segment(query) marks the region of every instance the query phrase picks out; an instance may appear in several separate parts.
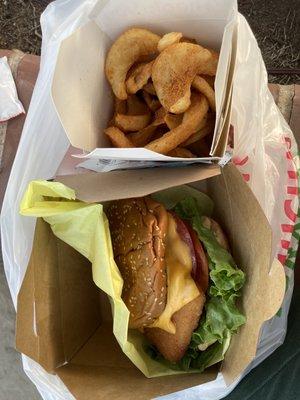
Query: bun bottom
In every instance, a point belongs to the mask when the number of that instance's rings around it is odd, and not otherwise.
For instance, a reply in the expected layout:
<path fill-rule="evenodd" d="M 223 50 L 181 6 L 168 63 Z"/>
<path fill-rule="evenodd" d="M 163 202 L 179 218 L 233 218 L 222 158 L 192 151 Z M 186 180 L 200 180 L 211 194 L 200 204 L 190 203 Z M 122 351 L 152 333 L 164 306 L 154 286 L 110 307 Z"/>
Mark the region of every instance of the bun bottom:
<path fill-rule="evenodd" d="M 148 340 L 155 346 L 165 359 L 171 362 L 178 362 L 184 355 L 189 345 L 193 331 L 197 328 L 205 301 L 205 295 L 201 291 L 199 296 L 187 304 L 173 315 L 172 320 L 176 327 L 176 333 L 172 334 L 159 328 L 145 328 L 144 333 Z"/>

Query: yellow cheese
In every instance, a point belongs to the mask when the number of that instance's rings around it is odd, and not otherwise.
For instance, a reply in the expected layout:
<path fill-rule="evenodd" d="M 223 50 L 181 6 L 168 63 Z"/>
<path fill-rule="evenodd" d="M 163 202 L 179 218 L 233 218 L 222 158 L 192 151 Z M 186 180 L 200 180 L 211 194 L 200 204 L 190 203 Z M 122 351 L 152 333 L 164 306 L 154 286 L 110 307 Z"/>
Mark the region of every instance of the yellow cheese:
<path fill-rule="evenodd" d="M 170 333 L 175 334 L 176 330 L 175 326 L 171 319 L 174 313 L 181 309 L 185 305 L 199 296 L 199 291 L 191 275 L 192 263 L 190 252 L 188 245 L 182 241 L 176 229 L 176 223 L 173 217 L 169 214 L 167 237 L 166 235 L 166 246 L 165 259 L 167 271 L 167 279 L 168 283 L 167 294 L 167 303 L 165 309 L 158 319 L 149 327 L 151 328 L 155 327 L 160 328 Z"/>

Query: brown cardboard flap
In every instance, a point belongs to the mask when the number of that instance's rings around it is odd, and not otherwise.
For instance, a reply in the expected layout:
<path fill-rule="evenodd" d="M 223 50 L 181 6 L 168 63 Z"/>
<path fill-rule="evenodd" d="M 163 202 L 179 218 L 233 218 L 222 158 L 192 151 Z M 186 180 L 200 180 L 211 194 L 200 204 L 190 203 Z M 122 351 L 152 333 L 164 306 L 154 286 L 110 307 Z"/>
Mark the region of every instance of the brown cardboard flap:
<path fill-rule="evenodd" d="M 117 343 L 112 334 L 112 327 L 109 325 L 102 325 L 91 339 L 72 360 L 69 364 L 63 367 L 59 368 L 57 372 L 76 399 L 88 400 L 93 399 L 129 400 L 133 399 L 140 400 L 151 399 L 155 397 L 197 385 L 215 379 L 217 374 L 217 368 L 212 368 L 208 370 L 203 374 L 193 374 L 149 379 L 144 377 L 141 372 L 137 369 L 121 351 Z"/>
<path fill-rule="evenodd" d="M 34 308 L 35 304 L 34 299 L 34 271 L 33 264 L 31 261 L 27 268 L 25 276 L 23 280 L 21 288 L 18 295 L 17 313 L 16 320 L 16 348 L 31 358 L 37 361 L 39 360 L 38 338 L 35 331 L 35 312 Z"/>
<path fill-rule="evenodd" d="M 279 260 L 275 258 L 271 266 L 267 283 L 266 288 L 267 295 L 266 295 L 264 300 L 268 305 L 265 309 L 264 319 L 267 320 L 273 317 L 281 307 L 285 293 L 286 285 L 285 286 L 286 277 L 284 269 L 282 265 Z"/>
<path fill-rule="evenodd" d="M 104 43 L 108 40 L 98 26 L 93 21 L 76 30 L 77 31 L 62 42 L 58 55 L 52 86 L 52 97 L 61 122 L 70 141 L 73 146 L 82 149 L 90 151 L 98 146 L 105 147 L 108 143 L 102 132 L 108 122 L 103 116 L 109 117 L 109 111 L 112 101 L 110 97 L 110 91 L 104 75 L 105 49 Z"/>
<path fill-rule="evenodd" d="M 48 371 L 52 371 L 69 360 L 96 330 L 100 323 L 100 311 L 98 299 L 99 291 L 93 282 L 90 262 L 71 247 L 55 237 L 48 224 L 39 218 L 36 227 L 32 253 L 25 278 L 18 297 L 17 339 L 16 344 L 19 350 L 37 361 Z"/>
<path fill-rule="evenodd" d="M 255 356 L 260 329 L 264 321 L 272 317 L 278 310 L 283 300 L 285 288 L 285 276 L 283 267 L 278 261 L 270 262 L 271 252 L 272 232 L 266 218 L 255 197 L 237 169 L 234 165 L 228 164 L 223 170 L 222 174 L 208 181 L 209 186 L 215 205 L 218 218 L 223 224 L 227 231 L 235 260 L 240 268 L 246 273 L 246 281 L 240 301 L 241 306 L 247 318 L 246 324 L 239 330 L 238 334 L 233 336 L 221 370 L 228 385 L 242 373 Z"/>
<path fill-rule="evenodd" d="M 77 199 L 88 202 L 97 202 L 134 197 L 144 196 L 164 189 L 192 182 L 203 180 L 214 176 L 220 173 L 220 167 L 216 165 L 204 166 L 198 166 L 175 168 L 157 168 L 121 171 L 115 171 L 107 173 L 92 173 L 77 175 L 62 176 L 56 177 L 56 180 L 75 190 Z"/>

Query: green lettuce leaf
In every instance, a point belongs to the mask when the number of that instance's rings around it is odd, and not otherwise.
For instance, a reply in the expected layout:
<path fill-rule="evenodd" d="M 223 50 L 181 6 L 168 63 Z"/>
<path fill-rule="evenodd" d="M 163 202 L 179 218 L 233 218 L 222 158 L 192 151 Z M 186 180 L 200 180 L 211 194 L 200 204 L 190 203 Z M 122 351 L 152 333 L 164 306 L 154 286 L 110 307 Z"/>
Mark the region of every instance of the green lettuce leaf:
<path fill-rule="evenodd" d="M 234 333 L 239 327 L 245 323 L 245 317 L 240 312 L 235 303 L 235 296 L 234 295 L 226 301 L 220 297 L 211 297 L 206 304 L 206 315 L 200 323 L 198 328 L 194 332 L 192 338 L 192 342 L 196 343 L 197 345 L 211 342 L 217 340 L 221 342 L 226 334 L 227 331 Z"/>
<path fill-rule="evenodd" d="M 173 209 L 176 205 L 178 203 L 182 200 L 186 198 L 193 198 L 197 201 L 198 207 L 202 214 L 202 215 L 211 216 L 213 209 L 213 203 L 210 197 L 204 193 L 196 189 L 186 185 L 182 185 L 179 187 L 169 188 L 158 192 L 151 195 L 152 198 L 161 203 L 168 209 Z"/>
<path fill-rule="evenodd" d="M 223 360 L 226 352 L 229 346 L 231 338 L 231 333 L 227 330 L 224 334 L 223 342 L 215 342 L 208 347 L 205 351 L 201 351 L 197 348 L 192 348 L 191 345 L 183 358 L 179 363 L 179 368 L 186 371 L 190 371 L 197 370 L 197 372 L 202 372 L 207 368 Z"/>
<path fill-rule="evenodd" d="M 245 317 L 236 306 L 236 300 L 245 281 L 245 276 L 242 270 L 238 269 L 231 254 L 218 243 L 212 231 L 203 225 L 203 214 L 196 199 L 192 197 L 187 197 L 176 204 L 174 211 L 183 219 L 188 220 L 197 233 L 207 252 L 210 272 L 210 286 L 204 312 L 198 327 L 194 332 L 188 350 L 180 363 L 182 369 L 187 370 L 196 368 L 201 370 L 213 364 L 222 360 L 230 342 L 231 335 L 236 332 L 239 327 L 245 323 Z"/>

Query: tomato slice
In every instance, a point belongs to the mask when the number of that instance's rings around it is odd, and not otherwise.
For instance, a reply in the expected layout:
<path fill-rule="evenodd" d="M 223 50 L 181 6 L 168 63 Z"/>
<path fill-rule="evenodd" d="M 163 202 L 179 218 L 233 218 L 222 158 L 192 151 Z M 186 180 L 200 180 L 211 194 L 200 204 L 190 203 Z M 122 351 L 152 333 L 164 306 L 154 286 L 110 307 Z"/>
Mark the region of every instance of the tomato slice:
<path fill-rule="evenodd" d="M 195 230 L 185 221 L 184 222 L 188 230 L 193 243 L 194 251 L 196 258 L 196 268 L 192 272 L 193 278 L 203 291 L 205 293 L 207 290 L 209 282 L 209 269 L 207 257 L 204 250 L 202 245 Z"/>
<path fill-rule="evenodd" d="M 209 274 L 208 261 L 205 252 L 196 232 L 189 224 L 187 221 L 183 220 L 177 216 L 174 212 L 170 212 L 176 223 L 177 227 L 177 231 L 181 239 L 186 243 L 190 250 L 192 262 L 192 272 L 191 274 L 197 286 L 201 288 L 204 293 L 205 293 L 208 287 L 209 279 Z"/>
<path fill-rule="evenodd" d="M 190 235 L 189 230 L 184 221 L 180 218 L 173 212 L 172 211 L 170 212 L 176 223 L 176 228 L 179 235 L 182 241 L 189 247 L 191 255 L 192 265 L 192 271 L 196 270 L 197 265 L 196 256 L 194 248 L 192 239 Z"/>

